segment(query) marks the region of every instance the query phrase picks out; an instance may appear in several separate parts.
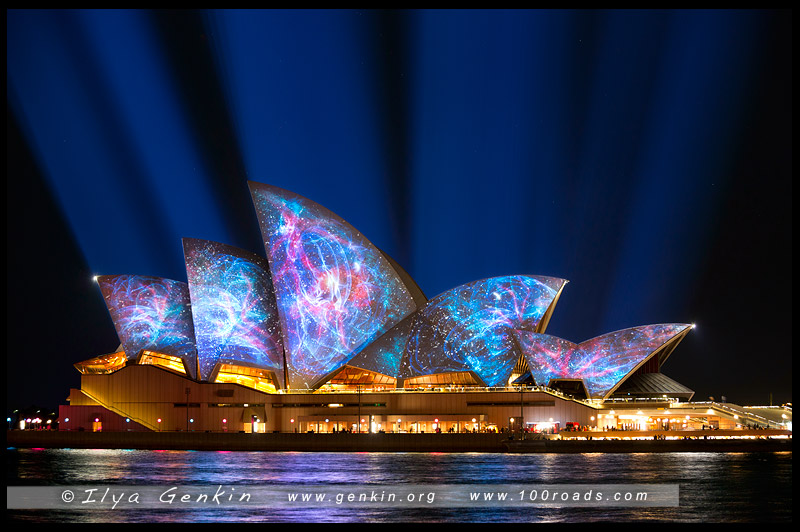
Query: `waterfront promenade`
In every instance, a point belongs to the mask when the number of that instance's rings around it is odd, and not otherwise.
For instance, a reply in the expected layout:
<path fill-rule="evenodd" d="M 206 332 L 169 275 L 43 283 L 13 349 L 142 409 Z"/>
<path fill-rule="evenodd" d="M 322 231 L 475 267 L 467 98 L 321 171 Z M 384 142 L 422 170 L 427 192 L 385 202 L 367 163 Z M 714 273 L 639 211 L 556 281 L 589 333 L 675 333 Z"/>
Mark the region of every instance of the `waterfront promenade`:
<path fill-rule="evenodd" d="M 7 431 L 7 447 L 30 448 L 70 448 L 179 450 L 274 451 L 328 452 L 552 452 L 556 453 L 611 452 L 716 452 L 791 451 L 791 431 L 770 429 L 769 430 L 665 431 L 563 432 L 558 439 L 535 439 L 530 433 L 523 441 L 518 434 L 511 438 L 509 433 L 443 433 L 417 434 L 395 433 L 358 434 L 348 433 L 323 434 L 315 433 L 270 433 L 264 434 L 185 432 L 80 432 L 58 431 Z"/>

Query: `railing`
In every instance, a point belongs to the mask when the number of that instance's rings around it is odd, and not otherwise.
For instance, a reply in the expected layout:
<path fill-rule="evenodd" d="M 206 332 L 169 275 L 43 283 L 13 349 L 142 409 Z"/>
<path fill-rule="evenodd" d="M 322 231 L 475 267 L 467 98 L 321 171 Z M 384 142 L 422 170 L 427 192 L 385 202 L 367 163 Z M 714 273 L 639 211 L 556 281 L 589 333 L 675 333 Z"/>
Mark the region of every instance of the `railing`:
<path fill-rule="evenodd" d="M 667 402 L 672 403 L 679 402 L 678 398 L 659 396 L 661 397 L 637 397 L 633 398 L 627 397 L 615 397 L 609 398 L 604 401 L 606 403 L 662 403 Z"/>
<path fill-rule="evenodd" d="M 334 389 L 324 387 L 317 389 L 299 389 L 281 390 L 276 393 L 283 394 L 362 394 L 370 393 L 374 394 L 421 393 L 476 392 L 481 393 L 504 392 L 522 393 L 529 392 L 540 392 L 545 393 L 592 407 L 598 406 L 591 400 L 580 399 L 557 390 L 543 386 L 507 387 L 450 386 L 444 385 L 424 388 L 390 388 L 378 390 Z"/>
<path fill-rule="evenodd" d="M 744 424 L 750 421 L 754 423 L 766 425 L 768 427 L 773 426 L 777 428 L 782 427 L 782 423 L 774 421 L 754 413 L 748 411 L 743 407 L 735 408 L 736 405 L 732 405 L 728 403 L 719 403 L 714 401 L 691 402 L 687 406 L 703 408 L 710 408 L 715 410 L 720 413 L 723 413 L 729 416 L 738 416 L 737 421 L 739 423 Z"/>
<path fill-rule="evenodd" d="M 723 403 L 710 402 L 713 408 L 724 410 L 729 413 L 750 419 L 765 424 L 769 427 L 773 425 L 780 428 L 781 423 L 769 419 L 757 414 L 746 411 L 742 406 L 742 410 L 734 408 L 727 404 Z"/>

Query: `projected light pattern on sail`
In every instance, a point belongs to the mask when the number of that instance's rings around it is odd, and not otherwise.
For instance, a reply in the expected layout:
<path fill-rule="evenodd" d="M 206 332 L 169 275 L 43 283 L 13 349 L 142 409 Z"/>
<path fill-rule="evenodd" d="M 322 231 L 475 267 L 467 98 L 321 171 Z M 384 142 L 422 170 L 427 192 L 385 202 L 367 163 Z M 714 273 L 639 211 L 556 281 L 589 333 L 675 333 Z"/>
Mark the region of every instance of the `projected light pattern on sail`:
<path fill-rule="evenodd" d="M 227 245 L 198 239 L 183 239 L 184 250 L 194 321 L 200 378 L 205 381 L 210 380 L 215 366 L 220 361 L 273 370 L 283 387 L 283 355 L 279 322 L 268 266 L 264 259 L 246 251 Z"/>
<path fill-rule="evenodd" d="M 411 330 L 417 314 L 412 314 L 403 320 L 358 353 L 348 364 L 395 378 L 400 372 L 400 365 Z"/>
<path fill-rule="evenodd" d="M 456 287 L 428 300 L 402 269 L 339 216 L 305 197 L 273 186 L 250 181 L 249 185 L 268 259 L 225 244 L 195 239 L 183 239 L 188 284 L 146 276 L 103 276 L 98 280 L 128 358 L 135 358 L 143 349 L 181 357 L 190 376 L 209 383 L 222 362 L 226 364 L 225 375 L 254 371 L 280 388 L 297 390 L 318 388 L 333 378 L 336 386 L 347 384 L 355 374 L 341 371 L 345 366 L 365 370 L 382 385 L 395 381 L 401 387 L 447 382 L 494 387 L 507 386 L 522 355 L 536 383 L 548 385 L 552 380 L 582 380 L 590 397 L 607 398 L 630 375 L 656 354 L 661 365 L 692 326 L 686 324 L 664 324 L 636 327 L 603 335 L 578 345 L 543 333 L 567 281 L 559 278 L 529 275 L 510 275 L 479 280 Z"/>
<path fill-rule="evenodd" d="M 179 357 L 184 360 L 187 371 L 192 378 L 196 378 L 195 349 L 195 341 L 189 293 L 187 283 L 156 277 L 129 275 L 97 276 L 98 283 L 128 359 L 135 359 L 141 350 L 150 350 Z"/>
<path fill-rule="evenodd" d="M 400 373 L 402 378 L 459 371 L 474 371 L 487 386 L 505 385 L 519 356 L 510 335 L 511 329 L 537 330 L 543 318 L 565 284 L 566 280 L 548 277 L 516 275 L 492 278 L 465 284 L 436 296 L 416 315 L 406 347 Z"/>
<path fill-rule="evenodd" d="M 628 375 L 668 343 L 681 340 L 682 334 L 690 329 L 692 325 L 682 324 L 659 324 L 631 328 L 609 333 L 584 342 L 579 345 L 557 337 L 525 331 L 514 331 L 515 336 L 537 384 L 547 384 L 553 379 L 582 379 L 591 396 L 597 398 L 604 398 Z"/>
<path fill-rule="evenodd" d="M 362 348 L 416 309 L 409 291 L 391 266 L 368 240 L 345 221 L 327 209 L 303 197 L 276 187 L 251 182 L 250 187 L 270 266 L 286 344 L 289 385 L 293 388 L 313 388 L 321 377 L 340 367 Z"/>

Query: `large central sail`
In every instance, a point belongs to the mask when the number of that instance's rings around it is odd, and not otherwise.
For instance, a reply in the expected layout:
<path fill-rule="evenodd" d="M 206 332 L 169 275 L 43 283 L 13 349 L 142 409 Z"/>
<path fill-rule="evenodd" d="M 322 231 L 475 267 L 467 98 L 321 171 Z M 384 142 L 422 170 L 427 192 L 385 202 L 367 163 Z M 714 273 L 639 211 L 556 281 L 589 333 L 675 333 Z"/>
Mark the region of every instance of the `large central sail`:
<path fill-rule="evenodd" d="M 324 207 L 302 196 L 273 186 L 250 182 L 250 188 L 271 270 L 286 348 L 289 388 L 314 388 L 324 376 L 342 366 L 360 350 L 416 309 L 412 295 L 396 271 L 375 246 L 347 222 Z"/>

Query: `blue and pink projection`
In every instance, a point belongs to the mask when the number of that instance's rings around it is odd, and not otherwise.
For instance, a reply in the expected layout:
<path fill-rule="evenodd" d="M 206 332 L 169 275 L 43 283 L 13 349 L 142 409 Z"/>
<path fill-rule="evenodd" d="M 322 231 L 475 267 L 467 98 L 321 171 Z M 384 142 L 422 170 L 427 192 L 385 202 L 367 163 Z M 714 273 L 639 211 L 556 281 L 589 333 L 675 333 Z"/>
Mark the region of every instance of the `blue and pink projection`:
<path fill-rule="evenodd" d="M 347 363 L 347 365 L 371 371 L 395 378 L 399 375 L 401 362 L 407 342 L 419 312 L 420 311 L 411 314 L 363 349 Z"/>
<path fill-rule="evenodd" d="M 216 365 L 222 362 L 273 370 L 281 388 L 284 388 L 284 367 L 282 342 L 278 314 L 267 262 L 257 255 L 228 245 L 202 240 L 185 238 L 183 243 L 197 348 L 199 372 L 201 381 L 210 381 Z"/>
<path fill-rule="evenodd" d="M 273 186 L 250 182 L 250 189 L 268 258 L 285 340 L 289 387 L 296 389 L 310 389 L 319 385 L 324 376 L 341 367 L 364 347 L 384 333 L 416 309 L 412 296 L 398 274 L 372 243 L 340 217 L 315 202 L 296 194 Z"/>
<path fill-rule="evenodd" d="M 186 283 L 156 277 L 129 275 L 97 276 L 97 281 L 101 290 L 119 338 L 128 359 L 135 359 L 141 350 L 150 350 L 182 358 L 189 376 L 196 378 L 196 359 L 195 340 L 189 291 Z"/>
<path fill-rule="evenodd" d="M 155 277 L 124 275 L 97 278 L 127 357 L 135 358 L 143 348 L 182 358 L 191 377 L 210 382 L 220 362 L 272 370 L 281 388 L 314 389 L 346 364 L 403 380 L 442 373 L 471 372 L 486 387 L 506 386 L 519 358 L 523 355 L 537 384 L 546 384 L 555 379 L 582 379 L 591 397 L 606 398 L 625 378 L 668 344 L 676 346 L 692 326 L 683 324 L 648 325 L 611 333 L 577 344 L 542 333 L 567 281 L 553 277 L 516 275 L 479 280 L 451 289 L 425 303 L 420 291 L 416 303 L 410 288 L 382 252 L 339 216 L 307 198 L 273 186 L 249 182 L 268 260 L 232 246 L 198 239 L 183 239 L 188 284 Z"/>
<path fill-rule="evenodd" d="M 630 374 L 668 343 L 679 342 L 692 326 L 687 324 L 659 324 L 631 328 L 609 333 L 578 344 L 553 336 L 526 331 L 513 331 L 536 383 L 546 385 L 553 379 L 583 379 L 591 398 L 605 398 Z"/>
<path fill-rule="evenodd" d="M 511 336 L 512 329 L 538 331 L 543 319 L 568 281 L 552 277 L 517 275 L 491 278 L 468 283 L 445 292 L 430 300 L 413 318 L 413 324 L 406 328 L 408 334 L 400 364 L 399 377 L 404 379 L 432 374 L 465 371 L 472 371 L 488 386 L 505 386 L 519 357 Z"/>

